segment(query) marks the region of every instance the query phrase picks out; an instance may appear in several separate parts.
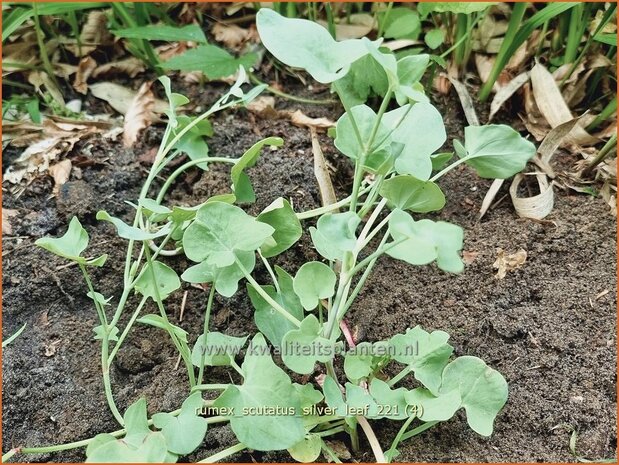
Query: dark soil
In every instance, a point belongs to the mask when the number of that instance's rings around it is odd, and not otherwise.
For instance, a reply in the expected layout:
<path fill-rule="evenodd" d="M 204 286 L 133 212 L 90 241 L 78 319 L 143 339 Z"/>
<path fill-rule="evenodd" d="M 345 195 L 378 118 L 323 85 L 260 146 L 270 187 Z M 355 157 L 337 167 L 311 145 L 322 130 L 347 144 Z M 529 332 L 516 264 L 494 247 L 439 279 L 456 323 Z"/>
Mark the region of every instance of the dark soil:
<path fill-rule="evenodd" d="M 576 454 L 593 460 L 616 457 L 616 222 L 602 199 L 557 191 L 555 210 L 544 222 L 517 218 L 508 197 L 478 222 L 479 207 L 490 183 L 463 166 L 440 181 L 449 199 L 441 218 L 465 227 L 465 251 L 477 256 L 460 276 L 447 275 L 433 266 L 415 268 L 388 258 L 382 259 L 348 317 L 360 340 L 377 341 L 419 324 L 427 330 L 447 330 L 458 355 L 477 355 L 506 376 L 510 390 L 509 401 L 497 420 L 493 437 L 482 438 L 469 429 L 463 414 L 403 444 L 398 461 L 467 462 L 575 461 L 569 446 L 572 430 L 577 431 Z M 150 128 L 133 150 L 98 139 L 82 142 L 72 155 L 85 155 L 96 163 L 74 174 L 57 196 L 52 196 L 52 179 L 39 178 L 18 199 L 5 191 L 2 206 L 20 211 L 12 221 L 14 236 L 3 238 L 3 339 L 27 322 L 27 330 L 3 351 L 3 452 L 13 447 L 66 443 L 117 429 L 104 398 L 100 374 L 99 342 L 94 340 L 92 329 L 98 322 L 78 269 L 32 245 L 39 236 L 63 234 L 72 215 L 78 215 L 90 235 L 89 255 L 110 254 L 106 267 L 93 271 L 96 288 L 107 296 L 121 295 L 125 242 L 115 238 L 109 225 L 94 220 L 98 209 L 128 219 L 133 212 L 124 200 L 135 200 L 149 167 L 144 161 L 160 141 L 161 128 Z M 216 135 L 209 142 L 211 155 L 238 156 L 261 137 L 282 136 L 287 143 L 278 151 L 267 151 L 250 173 L 259 201 L 248 210 L 255 214 L 280 195 L 291 199 L 298 212 L 321 205 L 314 174 L 309 132 L 282 120 L 264 120 L 240 110 L 219 115 L 213 122 Z M 154 328 L 137 326 L 121 350 L 112 371 L 115 396 L 121 411 L 141 396 L 146 397 L 150 413 L 178 409 L 188 389 L 183 369 L 175 370 L 177 356 L 167 336 Z M 228 167 L 214 166 L 208 173 L 192 172 L 175 184 L 168 203 L 192 205 L 229 189 Z M 233 299 L 217 299 L 211 327 L 234 336 L 255 333 L 250 301 L 243 289 Z M 183 322 L 178 322 L 182 291 L 169 298 L 168 308 L 172 321 L 189 331 L 193 341 L 201 330 L 205 293 L 185 285 L 188 295 Z M 322 136 L 323 150 L 335 170 L 333 181 L 340 198 L 349 190 L 352 171 L 348 162 L 337 156 L 327 136 Z M 210 428 L 203 446 L 188 459 L 197 460 L 236 443 L 227 425 Z M 510 254 L 524 248 L 529 255 L 525 264 L 499 281 L 492 266 L 500 247 Z M 460 136 L 464 120 L 454 96 L 436 97 L 434 102 L 443 112 L 450 137 Z M 297 247 L 274 260 L 293 274 L 303 261 L 318 258 L 307 235 Z M 83 449 L 51 454 L 20 456 L 19 461 L 83 461 Z M 290 461 L 286 453 L 245 452 L 230 458 L 237 461 Z M 381 444 L 388 447 L 400 424 L 385 421 L 375 424 Z M 192 87 L 184 90 L 195 103 L 211 101 L 220 89 Z M 337 117 L 339 108 L 305 106 L 304 111 L 311 116 Z M 226 369 L 208 371 L 211 382 L 229 380 Z M 354 460 L 374 461 L 364 440 L 362 452 Z M 266 272 L 258 266 L 255 274 L 259 282 L 267 282 Z M 181 257 L 168 262 L 180 271 L 186 264 Z M 295 103 L 278 101 L 278 107 L 299 108 Z M 137 304 L 131 299 L 126 314 Z M 496 199 L 507 193 L 505 186 Z"/>

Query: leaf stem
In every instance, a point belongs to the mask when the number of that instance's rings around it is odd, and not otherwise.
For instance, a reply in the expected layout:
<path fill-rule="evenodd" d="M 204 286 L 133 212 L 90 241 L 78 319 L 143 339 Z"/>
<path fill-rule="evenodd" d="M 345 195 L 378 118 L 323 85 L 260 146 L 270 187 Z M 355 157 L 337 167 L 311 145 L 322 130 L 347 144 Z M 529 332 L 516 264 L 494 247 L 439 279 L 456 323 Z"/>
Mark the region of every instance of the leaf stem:
<path fill-rule="evenodd" d="M 156 302 L 161 316 L 164 322 L 165 327 L 182 358 L 186 367 L 191 388 L 196 384 L 194 369 L 190 359 L 190 355 L 187 352 L 186 347 L 183 347 L 167 318 L 167 314 L 160 295 L 158 282 L 151 257 L 150 249 L 146 246 L 144 250 L 147 263 L 151 276 Z"/>
<path fill-rule="evenodd" d="M 207 343 L 207 339 L 209 330 L 209 326 L 211 311 L 213 303 L 215 292 L 215 288 L 214 283 L 212 283 L 210 289 L 206 307 L 204 320 L 203 331 L 203 352 L 201 356 L 198 376 L 197 381 L 197 385 L 201 385 L 203 381 L 205 362 Z"/>
<path fill-rule="evenodd" d="M 254 279 L 248 271 L 243 265 L 238 258 L 235 257 L 235 261 L 237 265 L 244 275 L 247 280 L 260 296 L 285 318 L 292 322 L 295 326 L 300 327 L 301 322 L 295 317 L 287 311 L 270 296 L 264 290 Z"/>
<path fill-rule="evenodd" d="M 296 215 L 299 220 L 309 219 L 338 209 L 345 206 L 349 205 L 352 200 L 352 195 L 351 195 L 335 203 L 327 205 L 314 209 L 303 212 L 297 213 Z M 359 195 L 363 195 L 371 190 L 371 186 L 367 187 L 359 191 Z"/>
<path fill-rule="evenodd" d="M 260 257 L 272 280 L 276 290 L 278 293 L 282 293 L 280 288 L 279 283 L 275 274 L 266 257 L 265 258 L 259 248 L 258 250 L 258 254 Z"/>
<path fill-rule="evenodd" d="M 111 353 L 108 358 L 108 362 L 111 366 L 111 364 L 125 339 L 140 313 L 143 307 L 147 300 L 147 297 L 143 297 L 137 307 L 123 331 L 121 335 L 115 345 Z"/>
<path fill-rule="evenodd" d="M 188 169 L 199 164 L 207 162 L 216 162 L 229 163 L 234 164 L 238 162 L 239 158 L 213 157 L 204 157 L 197 159 L 191 160 L 185 163 L 178 168 L 167 178 L 165 182 L 161 188 L 159 193 L 156 199 L 157 203 L 161 203 L 165 195 L 170 187 L 178 176 Z"/>
<path fill-rule="evenodd" d="M 434 182 L 446 174 L 453 169 L 461 164 L 466 162 L 470 158 L 467 156 L 464 157 L 459 159 L 442 170 L 438 173 L 433 176 L 429 181 Z"/>
<path fill-rule="evenodd" d="M 389 449 L 386 453 L 386 458 L 388 463 L 391 463 L 397 451 L 396 450 L 397 447 L 402 440 L 402 437 L 412 422 L 417 416 L 412 415 L 407 419 L 399 430 L 391 445 Z"/>
<path fill-rule="evenodd" d="M 361 416 L 357 416 L 356 418 L 359 424 L 363 430 L 367 438 L 371 448 L 375 456 L 377 463 L 387 463 L 384 453 L 373 430 L 368 422 L 365 417 Z"/>
<path fill-rule="evenodd" d="M 413 371 L 413 367 L 412 365 L 408 365 L 398 373 L 398 374 L 388 381 L 388 385 L 391 387 L 398 383 L 400 381 Z"/>
<path fill-rule="evenodd" d="M 421 433 L 432 427 L 438 423 L 438 421 L 429 421 L 415 428 L 409 432 L 404 434 L 401 438 L 400 442 L 404 441 Z"/>
<path fill-rule="evenodd" d="M 235 445 L 221 451 L 198 462 L 199 463 L 215 463 L 236 453 L 246 449 L 246 446 L 240 443 Z"/>

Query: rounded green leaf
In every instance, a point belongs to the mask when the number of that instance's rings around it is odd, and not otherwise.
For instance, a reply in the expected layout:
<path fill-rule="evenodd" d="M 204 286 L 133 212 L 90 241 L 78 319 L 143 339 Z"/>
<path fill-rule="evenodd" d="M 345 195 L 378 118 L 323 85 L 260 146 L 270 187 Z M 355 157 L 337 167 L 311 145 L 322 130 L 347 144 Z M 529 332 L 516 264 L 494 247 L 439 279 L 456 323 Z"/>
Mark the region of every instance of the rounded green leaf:
<path fill-rule="evenodd" d="M 46 237 L 35 240 L 36 245 L 47 250 L 52 253 L 67 259 L 81 263 L 85 261 L 80 255 L 88 246 L 89 238 L 87 231 L 83 228 L 77 217 L 73 217 L 69 224 L 69 228 L 63 236 L 56 238 Z"/>
<path fill-rule="evenodd" d="M 302 440 L 287 450 L 294 460 L 303 463 L 312 463 L 320 456 L 322 445 L 322 440 L 320 436 L 312 434 L 309 434 Z"/>
<path fill-rule="evenodd" d="M 437 395 L 442 378 L 442 373 L 453 351 L 453 347 L 447 343 L 449 335 L 442 331 L 425 332 L 419 325 L 412 329 L 408 329 L 404 334 L 397 334 L 388 341 L 395 361 L 412 366 L 415 378 L 433 393 Z"/>
<path fill-rule="evenodd" d="M 337 121 L 336 132 L 336 137 L 334 141 L 335 146 L 344 154 L 352 159 L 356 159 L 362 155 L 363 149 L 358 140 L 350 117 L 348 113 L 344 113 Z M 350 109 L 364 145 L 368 143 L 377 118 L 376 114 L 371 108 L 366 105 L 358 105 Z M 390 130 L 381 122 L 379 126 L 371 148 L 368 152 L 368 162 L 374 154 L 388 149 L 391 142 L 390 135 Z"/>
<path fill-rule="evenodd" d="M 373 363 L 375 359 L 372 349 L 372 343 L 366 342 L 360 342 L 355 348 L 348 351 L 345 356 L 344 363 L 344 370 L 348 379 L 355 382 L 370 375 L 373 370 Z"/>
<path fill-rule="evenodd" d="M 385 180 L 383 183 L 379 193 L 399 209 L 422 213 L 439 210 L 443 208 L 445 204 L 445 197 L 439 186 L 432 182 L 428 181 L 422 181 L 412 176 L 406 175 L 401 175 Z"/>
<path fill-rule="evenodd" d="M 275 347 L 281 347 L 284 335 L 289 331 L 297 328 L 292 322 L 283 316 L 270 305 L 253 287 L 248 284 L 247 289 L 251 302 L 255 309 L 254 318 L 257 327 Z M 278 292 L 273 286 L 269 285 L 261 286 L 266 293 L 298 320 L 302 320 L 304 315 L 303 308 L 298 297 L 293 290 L 293 279 L 286 271 L 275 265 L 275 271 L 278 280 L 280 291 Z"/>
<path fill-rule="evenodd" d="M 299 328 L 288 332 L 284 337 L 282 343 L 283 348 L 281 356 L 283 361 L 287 367 L 299 374 L 311 374 L 314 370 L 316 362 L 320 362 L 325 363 L 333 359 L 335 355 L 335 343 L 321 336 L 321 326 L 317 318 L 313 315 L 308 315 L 301 323 Z"/>
<path fill-rule="evenodd" d="M 468 425 L 480 435 L 487 436 L 492 435 L 494 419 L 505 404 L 508 396 L 508 385 L 502 375 L 497 371 L 487 366 L 484 361 L 476 357 L 468 356 L 462 356 L 453 361 L 445 367 L 443 374 L 443 381 L 440 389 L 440 393 L 447 393 L 457 389 L 462 400 L 462 405 L 466 411 Z"/>
<path fill-rule="evenodd" d="M 389 232 L 394 241 L 387 244 L 386 253 L 391 257 L 402 260 L 414 265 L 421 265 L 428 264 L 435 260 L 442 270 L 454 273 L 462 272 L 464 266 L 459 253 L 462 248 L 463 238 L 463 230 L 458 226 L 443 222 L 435 222 L 427 219 L 416 221 L 406 212 L 397 209 L 392 212 L 389 222 Z"/>
<path fill-rule="evenodd" d="M 406 394 L 408 393 L 407 389 L 403 388 L 392 389 L 387 383 L 375 377 L 371 382 L 369 391 L 376 403 L 383 407 L 379 410 L 377 418 L 387 418 L 395 420 L 402 420 L 408 418 L 413 411 L 407 408 Z"/>
<path fill-rule="evenodd" d="M 393 151 L 396 157 L 395 168 L 399 174 L 408 174 L 425 181 L 429 179 L 432 171 L 431 155 L 441 147 L 446 142 L 446 133 L 442 117 L 436 108 L 429 103 L 421 102 L 414 104 L 411 109 L 406 105 L 390 112 L 385 115 L 385 125 L 396 128 L 391 136 L 398 149 Z M 396 127 L 396 123 L 402 122 Z"/>
<path fill-rule="evenodd" d="M 356 244 L 356 230 L 361 220 L 358 215 L 353 212 L 342 212 L 344 213 L 325 214 L 320 217 L 317 222 L 316 228 L 310 227 L 310 234 L 317 251 L 325 258 L 329 260 L 342 260 L 345 252 L 353 250 Z"/>
<path fill-rule="evenodd" d="M 256 16 L 257 27 L 262 43 L 277 59 L 290 66 L 301 68 L 305 69 L 313 78 L 322 83 L 330 83 L 346 75 L 352 63 L 368 53 L 367 44 L 371 43 L 365 38 L 361 39 L 347 40 L 339 42 L 335 41 L 324 27 L 314 22 L 301 19 L 285 18 L 269 8 L 261 8 Z"/>
<path fill-rule="evenodd" d="M 428 31 L 425 36 L 424 40 L 426 44 L 429 48 L 433 50 L 437 48 L 444 43 L 445 35 L 444 30 L 438 28 Z"/>
<path fill-rule="evenodd" d="M 244 273 L 240 268 L 236 262 L 224 267 L 218 267 L 206 261 L 190 267 L 181 275 L 181 279 L 187 282 L 200 284 L 205 283 L 213 283 L 218 293 L 225 297 L 231 297 L 237 292 L 239 281 L 244 277 Z M 252 251 L 238 251 L 234 254 L 247 271 L 251 273 L 255 266 L 255 253 Z"/>
<path fill-rule="evenodd" d="M 186 256 L 190 259 L 197 262 L 206 261 L 215 266 L 224 267 L 232 265 L 236 259 L 235 251 L 255 251 L 273 234 L 274 230 L 271 226 L 258 221 L 238 207 L 222 202 L 209 202 L 202 206 L 196 214 L 195 220 L 187 229 L 183 237 L 183 246 Z"/>
<path fill-rule="evenodd" d="M 397 61 L 397 72 L 399 84 L 402 85 L 410 86 L 420 81 L 429 63 L 429 54 L 419 54 L 417 55 L 412 55 L 404 57 Z"/>
<path fill-rule="evenodd" d="M 421 407 L 420 419 L 426 422 L 433 421 L 446 421 L 452 418 L 456 411 L 462 407 L 462 401 L 459 392 L 457 389 L 445 393 L 438 396 L 433 395 L 428 389 L 422 388 L 416 388 L 405 394 L 405 398 L 408 405 L 412 406 Z"/>
<path fill-rule="evenodd" d="M 287 374 L 273 362 L 263 335 L 258 333 L 253 339 L 248 349 L 242 366 L 243 384 L 239 386 L 230 385 L 214 403 L 214 407 L 221 409 L 225 408 L 229 415 L 231 428 L 240 442 L 249 448 L 262 451 L 282 450 L 292 447 L 305 437 L 305 430 L 300 412 L 300 403 L 298 393 Z"/>
<path fill-rule="evenodd" d="M 135 286 L 135 290 L 144 296 L 157 300 L 157 292 L 162 301 L 171 293 L 180 288 L 180 281 L 175 271 L 168 266 L 158 261 L 154 261 L 152 264 L 156 281 L 157 287 L 155 286 L 150 265 L 146 264 L 143 270 L 136 281 Z"/>
<path fill-rule="evenodd" d="M 228 366 L 232 364 L 231 362 L 238 354 L 247 341 L 247 336 L 243 337 L 235 337 L 226 335 L 219 332 L 208 332 L 206 338 L 206 345 L 204 334 L 200 335 L 197 340 L 192 351 L 191 358 L 192 364 L 199 367 L 203 356 L 205 366 Z"/>
<path fill-rule="evenodd" d="M 469 126 L 465 128 L 465 142 L 464 147 L 459 143 L 454 142 L 454 147 L 459 157 L 465 159 L 467 164 L 475 169 L 480 177 L 492 179 L 506 179 L 518 173 L 524 169 L 528 161 L 535 155 L 536 151 L 534 144 L 522 137 L 517 131 L 506 125 L 488 125 L 484 126 Z"/>
<path fill-rule="evenodd" d="M 405 38 L 416 39 L 417 36 L 421 28 L 421 23 L 417 12 L 407 7 L 396 7 L 391 10 L 388 16 L 386 14 L 383 20 L 385 23 L 383 27 L 384 31 L 384 37 L 387 38 L 400 39 Z"/>
<path fill-rule="evenodd" d="M 331 297 L 335 293 L 336 275 L 327 265 L 316 261 L 306 263 L 299 269 L 294 279 L 293 284 L 294 291 L 300 299 L 303 306 L 306 310 L 311 310 L 317 307 L 320 299 L 325 299 Z"/>
<path fill-rule="evenodd" d="M 263 256 L 269 258 L 277 255 L 288 249 L 298 241 L 302 233 L 301 225 L 293 209 L 287 200 L 280 197 L 274 201 L 258 215 L 256 219 L 273 227 L 275 231 L 272 236 L 272 240 L 267 240 L 260 248 Z"/>
<path fill-rule="evenodd" d="M 183 402 L 179 416 L 175 416 L 168 413 L 158 413 L 153 416 L 153 422 L 155 426 L 160 429 L 165 439 L 165 444 L 168 450 L 172 453 L 180 455 L 187 455 L 194 451 L 203 441 L 207 431 L 208 425 L 206 418 L 201 417 L 197 413 L 202 407 L 204 403 L 200 393 L 196 391 Z"/>

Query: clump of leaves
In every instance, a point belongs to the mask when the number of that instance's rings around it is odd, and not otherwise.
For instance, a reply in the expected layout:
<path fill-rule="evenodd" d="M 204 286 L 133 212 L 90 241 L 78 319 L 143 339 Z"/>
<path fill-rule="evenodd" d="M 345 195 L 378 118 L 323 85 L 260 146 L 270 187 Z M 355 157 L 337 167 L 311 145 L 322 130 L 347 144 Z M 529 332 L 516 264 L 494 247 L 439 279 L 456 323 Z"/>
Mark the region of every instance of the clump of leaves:
<path fill-rule="evenodd" d="M 208 112 L 179 131 L 174 109 L 185 101 L 166 86 L 170 105 L 168 129 L 152 170 L 135 206 L 136 216 L 132 226 L 101 211 L 97 217 L 114 225 L 119 236 L 129 241 L 125 274 L 125 289 L 111 320 L 106 310 L 109 300 L 93 289 L 86 267 L 103 263 L 80 258 L 87 245 L 87 235 L 75 219 L 66 237 L 38 242 L 48 250 L 79 263 L 102 324 L 94 331 L 102 342 L 104 383 L 111 410 L 125 429 L 118 435 L 101 435 L 88 441 L 88 461 L 117 460 L 172 461 L 195 450 L 203 440 L 208 423 L 229 422 L 239 442 L 206 460 L 221 460 L 243 449 L 287 450 L 296 461 L 315 461 L 321 453 L 334 456 L 324 438 L 341 433 L 349 434 L 353 450 L 358 448 L 360 425 L 379 463 L 396 459 L 400 443 L 464 410 L 469 426 L 484 437 L 492 434 L 495 418 L 507 400 L 508 386 L 502 375 L 476 356 L 454 357 L 447 332 L 428 332 L 417 325 L 384 341 L 354 343 L 348 335 L 344 320 L 377 261 L 385 256 L 419 266 L 434 264 L 447 273 L 462 273 L 463 230 L 457 225 L 422 217 L 425 213 L 440 211 L 447 201 L 438 181 L 459 164 L 467 164 L 483 177 L 506 178 L 522 170 L 536 148 L 510 127 L 499 125 L 465 128 L 464 142 L 454 141 L 456 155 L 439 151 L 447 139 L 441 116 L 415 83 L 418 62 L 397 60 L 366 39 L 335 42 L 321 26 L 308 21 L 285 18 L 263 7 L 257 15 L 258 30 L 267 49 L 287 65 L 303 68 L 322 83 L 332 83 L 346 110 L 337 123 L 334 146 L 356 166 L 351 196 L 346 201 L 297 214 L 287 199 L 277 198 L 256 217 L 234 204 L 253 202 L 256 197 L 245 169 L 255 164 L 263 146 L 280 146 L 283 140 L 271 137 L 257 143 L 238 159 L 210 158 L 189 161 L 170 175 L 155 200 L 148 197 L 153 178 L 179 152 L 171 152 L 184 132 L 216 110 L 248 102 L 260 89 L 243 94 L 239 82 Z M 152 427 L 147 421 L 143 399 L 130 407 L 123 418 L 116 409 L 109 380 L 109 366 L 135 321 L 164 329 L 185 363 L 188 381 L 188 398 L 177 412 L 154 414 Z M 166 190 L 180 172 L 199 163 L 230 162 L 232 193 L 214 197 L 194 207 L 163 205 Z M 209 284 L 202 331 L 195 337 L 170 322 L 165 308 L 165 299 L 182 286 L 175 270 L 157 259 L 168 254 L 167 243 L 194 263 L 180 275 L 183 282 Z M 216 292 L 226 299 L 238 293 L 242 279 L 246 282 L 258 331 L 250 337 L 210 331 L 210 318 Z M 379 111 L 352 101 L 343 84 L 356 61 L 371 57 L 389 78 Z M 303 230 L 299 218 L 319 218 L 309 232 L 322 261 L 307 262 L 294 271 L 271 265 L 270 261 L 296 244 Z M 388 448 L 383 448 L 368 421 L 377 418 L 403 422 L 399 432 Z M 207 383 L 209 366 L 229 367 L 242 377 L 241 383 Z M 141 301 L 121 333 L 117 327 L 131 290 L 141 295 Z M 269 274 L 270 284 L 258 284 L 252 273 L 259 259 Z M 301 375 L 324 374 L 317 383 L 296 384 L 289 372 Z M 159 312 L 137 318 L 150 299 Z M 219 392 L 214 401 L 203 401 L 201 392 Z M 388 364 L 400 369 L 391 379 L 384 374 Z M 335 364 L 343 364 L 345 379 L 338 377 Z M 276 364 L 271 351 L 280 353 L 283 366 Z M 374 175 L 372 183 L 362 188 L 368 173 Z M 197 414 L 207 407 L 207 419 Z"/>

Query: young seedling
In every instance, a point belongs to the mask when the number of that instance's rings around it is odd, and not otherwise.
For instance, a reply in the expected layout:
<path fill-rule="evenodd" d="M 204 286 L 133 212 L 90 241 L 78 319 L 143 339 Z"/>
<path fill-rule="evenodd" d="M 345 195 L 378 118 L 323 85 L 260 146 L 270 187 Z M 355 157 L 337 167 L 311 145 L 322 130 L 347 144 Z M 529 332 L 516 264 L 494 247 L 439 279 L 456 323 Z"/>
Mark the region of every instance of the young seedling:
<path fill-rule="evenodd" d="M 190 160 L 170 175 L 154 200 L 149 197 L 153 180 L 177 153 L 171 151 L 187 132 L 216 111 L 248 101 L 262 89 L 243 94 L 239 82 L 208 111 L 178 131 L 177 109 L 187 99 L 171 92 L 167 78 L 162 78 L 170 100 L 169 123 L 154 164 L 136 204 L 136 215 L 132 226 L 101 211 L 97 217 L 114 225 L 119 235 L 129 241 L 124 277 L 125 289 L 111 319 L 105 309 L 108 301 L 93 289 L 86 267 L 103 264 L 104 258 L 88 261 L 80 256 L 87 245 L 87 235 L 75 218 L 65 238 L 43 240 L 39 245 L 80 265 L 101 321 L 95 336 L 101 340 L 104 383 L 110 408 L 124 429 L 77 443 L 19 450 L 23 452 L 45 452 L 87 446 L 87 461 L 174 461 L 199 447 L 210 423 L 228 422 L 239 442 L 204 461 L 222 460 L 246 448 L 263 451 L 286 450 L 298 461 L 315 461 L 321 454 L 338 459 L 324 439 L 337 434 L 349 434 L 353 450 L 359 448 L 359 425 L 379 463 L 396 460 L 400 443 L 465 410 L 469 427 L 485 437 L 492 433 L 494 420 L 507 400 L 508 388 L 502 375 L 475 356 L 454 356 L 447 332 L 427 332 L 417 325 L 384 341 L 364 342 L 347 348 L 340 328 L 377 261 L 385 255 L 418 266 L 433 264 L 445 272 L 460 273 L 465 268 L 460 256 L 464 231 L 457 225 L 423 218 L 422 214 L 442 210 L 446 199 L 437 181 L 457 166 L 465 163 L 485 178 L 508 178 L 523 169 L 536 148 L 508 126 L 466 127 L 464 142 L 453 141 L 457 159 L 447 166 L 454 154 L 439 151 L 447 139 L 440 113 L 431 105 L 419 82 L 428 61 L 422 56 L 397 59 L 366 39 L 336 42 L 324 27 L 309 21 L 285 18 L 264 7 L 257 14 L 258 31 L 266 48 L 285 64 L 304 69 L 320 82 L 331 83 L 346 110 L 337 123 L 334 145 L 355 164 L 351 195 L 335 204 L 296 214 L 288 200 L 277 198 L 255 218 L 233 203 L 252 203 L 256 196 L 245 170 L 255 164 L 264 145 L 279 146 L 284 141 L 272 137 L 257 143 L 238 159 L 207 157 Z M 188 376 L 187 399 L 179 411 L 157 414 L 147 421 L 145 400 L 134 403 L 122 417 L 114 404 L 109 378 L 110 364 L 135 321 L 164 329 L 181 356 Z M 175 178 L 190 167 L 213 162 L 230 162 L 233 193 L 209 199 L 194 207 L 166 206 L 161 203 Z M 183 281 L 209 285 L 202 330 L 195 337 L 169 321 L 163 301 L 182 285 L 175 271 L 157 259 L 168 254 L 167 243 L 194 263 L 180 275 Z M 258 332 L 240 337 L 209 331 L 215 292 L 227 299 L 239 291 L 240 282 L 245 279 Z M 342 84 L 354 63 L 371 55 L 389 79 L 379 111 L 352 103 Z M 302 233 L 301 219 L 318 218 L 308 232 L 322 260 L 303 264 L 292 274 L 268 261 L 296 244 Z M 384 448 L 368 420 L 383 419 L 403 422 L 399 432 Z M 210 366 L 229 367 L 243 379 L 240 383 L 208 382 Z M 132 289 L 143 297 L 121 334 L 117 327 Z M 314 383 L 296 384 L 284 368 L 301 375 L 322 374 Z M 262 285 L 251 275 L 259 259 L 272 282 Z M 159 312 L 137 318 L 150 299 L 154 301 Z M 388 364 L 399 367 L 399 374 L 387 379 L 383 371 Z M 219 394 L 215 401 L 204 401 L 200 394 L 208 390 Z M 276 364 L 270 352 L 278 351 L 285 367 Z M 346 380 L 339 377 L 335 365 L 342 365 Z M 367 173 L 374 174 L 374 181 L 364 186 Z"/>

